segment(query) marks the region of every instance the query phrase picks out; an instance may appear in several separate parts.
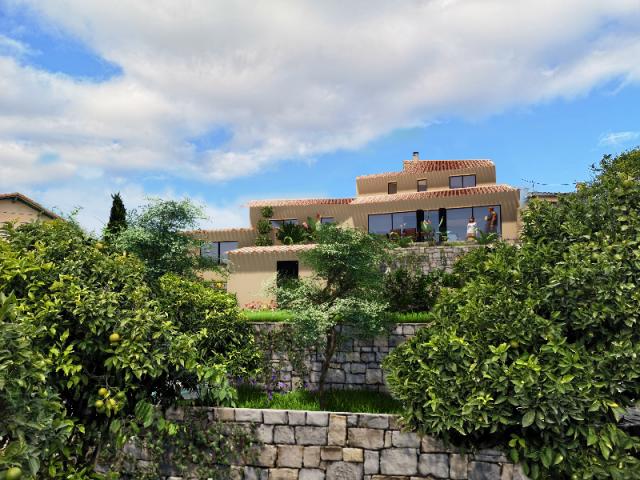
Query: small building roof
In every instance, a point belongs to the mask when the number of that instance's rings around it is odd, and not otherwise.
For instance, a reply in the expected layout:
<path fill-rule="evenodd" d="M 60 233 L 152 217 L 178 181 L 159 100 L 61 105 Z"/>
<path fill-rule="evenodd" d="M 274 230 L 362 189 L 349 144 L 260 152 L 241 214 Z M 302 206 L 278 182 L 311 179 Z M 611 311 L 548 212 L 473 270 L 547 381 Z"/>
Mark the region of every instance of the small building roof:
<path fill-rule="evenodd" d="M 370 195 L 359 197 L 353 200 L 352 204 L 356 205 L 360 204 L 381 203 L 392 202 L 400 200 L 417 200 L 435 198 L 443 198 L 460 196 L 488 194 L 517 191 L 517 189 L 508 185 L 497 184 L 499 185 L 484 185 L 473 187 L 420 192 L 402 193 L 390 194 Z"/>
<path fill-rule="evenodd" d="M 47 209 L 32 199 L 23 194 L 16 192 L 11 193 L 0 193 L 0 200 L 4 200 L 7 199 L 15 201 L 20 201 L 25 204 L 45 215 L 52 219 L 58 219 L 62 217 Z"/>
<path fill-rule="evenodd" d="M 256 246 L 244 247 L 229 251 L 228 254 L 232 256 L 237 255 L 272 253 L 288 253 L 304 251 L 313 249 L 316 245 L 312 244 L 294 244 L 292 245 L 283 245 L 261 246 Z"/>
<path fill-rule="evenodd" d="M 331 205 L 336 205 L 349 204 L 355 199 L 351 198 L 310 198 L 308 199 L 274 199 L 258 200 L 252 201 L 247 204 L 248 207 L 263 207 L 270 206 L 274 207 L 293 206 Z"/>

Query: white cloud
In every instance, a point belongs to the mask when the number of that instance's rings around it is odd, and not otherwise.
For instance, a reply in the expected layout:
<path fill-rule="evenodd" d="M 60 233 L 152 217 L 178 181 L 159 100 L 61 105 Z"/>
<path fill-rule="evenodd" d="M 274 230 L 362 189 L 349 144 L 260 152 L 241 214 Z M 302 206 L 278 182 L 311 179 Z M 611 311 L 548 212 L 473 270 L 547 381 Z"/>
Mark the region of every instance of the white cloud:
<path fill-rule="evenodd" d="M 640 138 L 640 131 L 620 131 L 618 132 L 612 132 L 605 134 L 601 136 L 598 144 L 601 146 L 617 146 L 627 144 L 631 142 Z"/>
<path fill-rule="evenodd" d="M 579 95 L 614 79 L 626 84 L 640 81 L 640 3 L 636 0 L 512 0 L 441 0 L 295 1 L 273 0 L 268 2 L 207 0 L 184 2 L 165 0 L 6 0 L 10 5 L 26 6 L 46 24 L 79 39 L 104 58 L 122 68 L 122 75 L 100 83 L 54 74 L 25 65 L 19 58 L 20 43 L 3 36 L 0 42 L 12 46 L 0 54 L 0 189 L 19 183 L 35 189 L 64 179 L 125 177 L 134 171 L 215 182 L 250 174 L 282 160 L 301 160 L 339 149 L 356 148 L 393 129 L 420 125 L 451 115 L 473 117 L 491 114 L 514 106 Z M 222 126 L 233 134 L 227 145 L 202 151 L 188 141 Z M 58 160 L 43 164 L 44 155 L 55 155 Z"/>

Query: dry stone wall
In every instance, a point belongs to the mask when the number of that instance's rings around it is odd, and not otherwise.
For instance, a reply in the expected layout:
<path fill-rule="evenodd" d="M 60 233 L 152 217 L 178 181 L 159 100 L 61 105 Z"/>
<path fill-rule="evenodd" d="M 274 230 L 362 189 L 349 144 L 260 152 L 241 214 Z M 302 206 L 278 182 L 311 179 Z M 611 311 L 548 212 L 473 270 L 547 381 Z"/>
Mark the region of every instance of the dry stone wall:
<path fill-rule="evenodd" d="M 427 246 L 423 244 L 417 243 L 409 247 L 394 250 L 394 265 L 399 266 L 403 265 L 412 268 L 420 268 L 425 274 L 435 270 L 444 270 L 451 273 L 453 265 L 457 259 L 475 248 L 480 248 L 478 244 L 443 246 Z"/>
<path fill-rule="evenodd" d="M 413 336 L 418 329 L 425 327 L 424 323 L 403 323 L 394 325 L 387 335 L 380 336 L 374 339 L 364 340 L 355 339 L 344 343 L 335 354 L 327 375 L 326 385 L 328 389 L 338 390 L 347 389 L 364 389 L 376 391 L 386 391 L 385 376 L 380 363 L 392 349 Z M 303 386 L 309 389 L 317 388 L 321 368 L 322 354 L 314 351 L 307 354 L 304 359 L 304 368 L 296 370 L 292 364 L 287 353 L 275 350 L 267 350 L 263 353 L 270 358 L 270 363 L 272 368 L 273 382 L 277 389 L 287 391 Z M 254 328 L 258 336 L 266 336 L 281 329 L 286 329 L 288 325 L 281 323 L 254 323 Z"/>
<path fill-rule="evenodd" d="M 499 451 L 487 450 L 466 454 L 429 437 L 420 437 L 416 434 L 402 431 L 398 415 L 390 415 L 249 409 L 216 408 L 211 410 L 216 420 L 255 427 L 260 443 L 242 464 L 234 465 L 229 475 L 232 480 L 409 480 L 432 479 L 473 480 L 525 480 L 519 467 L 513 465 Z M 182 480 L 175 477 L 164 477 L 173 480 Z"/>

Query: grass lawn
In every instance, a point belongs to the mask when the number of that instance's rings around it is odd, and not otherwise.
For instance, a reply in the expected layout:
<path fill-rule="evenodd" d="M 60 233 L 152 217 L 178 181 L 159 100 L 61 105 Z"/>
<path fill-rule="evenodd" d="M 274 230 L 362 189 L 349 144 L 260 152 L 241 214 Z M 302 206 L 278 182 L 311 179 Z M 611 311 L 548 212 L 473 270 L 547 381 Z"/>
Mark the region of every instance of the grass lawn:
<path fill-rule="evenodd" d="M 346 391 L 333 391 L 325 392 L 324 397 L 326 404 L 322 410 L 338 412 L 369 413 L 401 413 L 402 409 L 400 403 L 393 399 L 390 395 L 378 392 L 359 390 L 348 390 Z M 275 393 L 270 401 L 264 390 L 254 387 L 243 386 L 238 389 L 239 400 L 237 406 L 243 408 L 258 408 L 321 411 L 318 395 L 302 389 L 287 393 Z"/>
<path fill-rule="evenodd" d="M 293 315 L 291 312 L 284 310 L 243 310 L 242 314 L 247 321 L 254 322 L 290 322 Z M 388 315 L 389 321 L 396 323 L 423 323 L 427 322 L 428 312 L 403 313 L 389 312 Z"/>

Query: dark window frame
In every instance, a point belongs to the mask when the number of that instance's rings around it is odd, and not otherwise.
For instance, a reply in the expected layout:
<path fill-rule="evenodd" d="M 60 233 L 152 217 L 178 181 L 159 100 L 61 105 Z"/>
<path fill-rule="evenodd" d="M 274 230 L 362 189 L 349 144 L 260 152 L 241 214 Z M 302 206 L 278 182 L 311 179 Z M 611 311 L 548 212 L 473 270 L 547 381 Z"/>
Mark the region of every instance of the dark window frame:
<path fill-rule="evenodd" d="M 272 228 L 279 229 L 282 225 L 290 223 L 293 223 L 297 225 L 301 222 L 296 218 L 284 218 L 282 219 L 270 219 L 270 224 Z"/>
<path fill-rule="evenodd" d="M 416 183 L 417 192 L 424 192 L 428 191 L 428 183 L 427 179 L 418 179 Z M 420 190 L 420 182 L 424 182 L 424 190 Z"/>
<path fill-rule="evenodd" d="M 221 244 L 226 243 L 234 243 L 236 244 L 235 248 L 231 249 L 232 250 L 239 248 L 239 242 L 235 240 L 226 240 L 224 241 L 217 241 L 205 242 L 206 245 L 216 244 L 216 255 L 215 259 L 217 265 L 225 264 L 228 262 L 228 258 L 224 260 L 222 259 Z M 203 244 L 200 248 L 200 254 L 202 257 L 202 249 L 204 246 Z"/>
<path fill-rule="evenodd" d="M 281 286 L 283 282 L 288 280 L 299 279 L 299 260 L 286 260 L 280 261 L 279 259 L 276 263 L 276 281 L 278 286 Z M 289 275 L 284 273 L 288 270 L 295 270 L 295 275 Z"/>
<path fill-rule="evenodd" d="M 468 188 L 472 188 L 477 186 L 477 175 L 475 174 L 466 174 L 462 175 L 455 175 L 449 176 L 449 188 L 452 189 Z M 465 178 L 470 178 L 468 177 L 473 177 L 474 181 L 473 182 L 473 186 L 469 187 L 464 185 L 465 181 Z M 461 186 L 457 187 L 452 186 L 452 179 L 454 179 L 455 178 L 459 178 L 461 183 Z"/>
<path fill-rule="evenodd" d="M 390 195 L 397 194 L 398 190 L 398 182 L 396 181 L 392 181 L 394 182 L 388 182 L 388 194 Z M 395 191 L 391 192 L 392 188 L 391 187 L 393 184 L 394 188 Z"/>
<path fill-rule="evenodd" d="M 329 216 L 325 217 L 320 217 L 320 223 L 323 224 L 327 224 L 336 223 L 335 217 Z M 324 220 L 328 220 L 329 219 L 333 220 L 328 222 Z"/>

